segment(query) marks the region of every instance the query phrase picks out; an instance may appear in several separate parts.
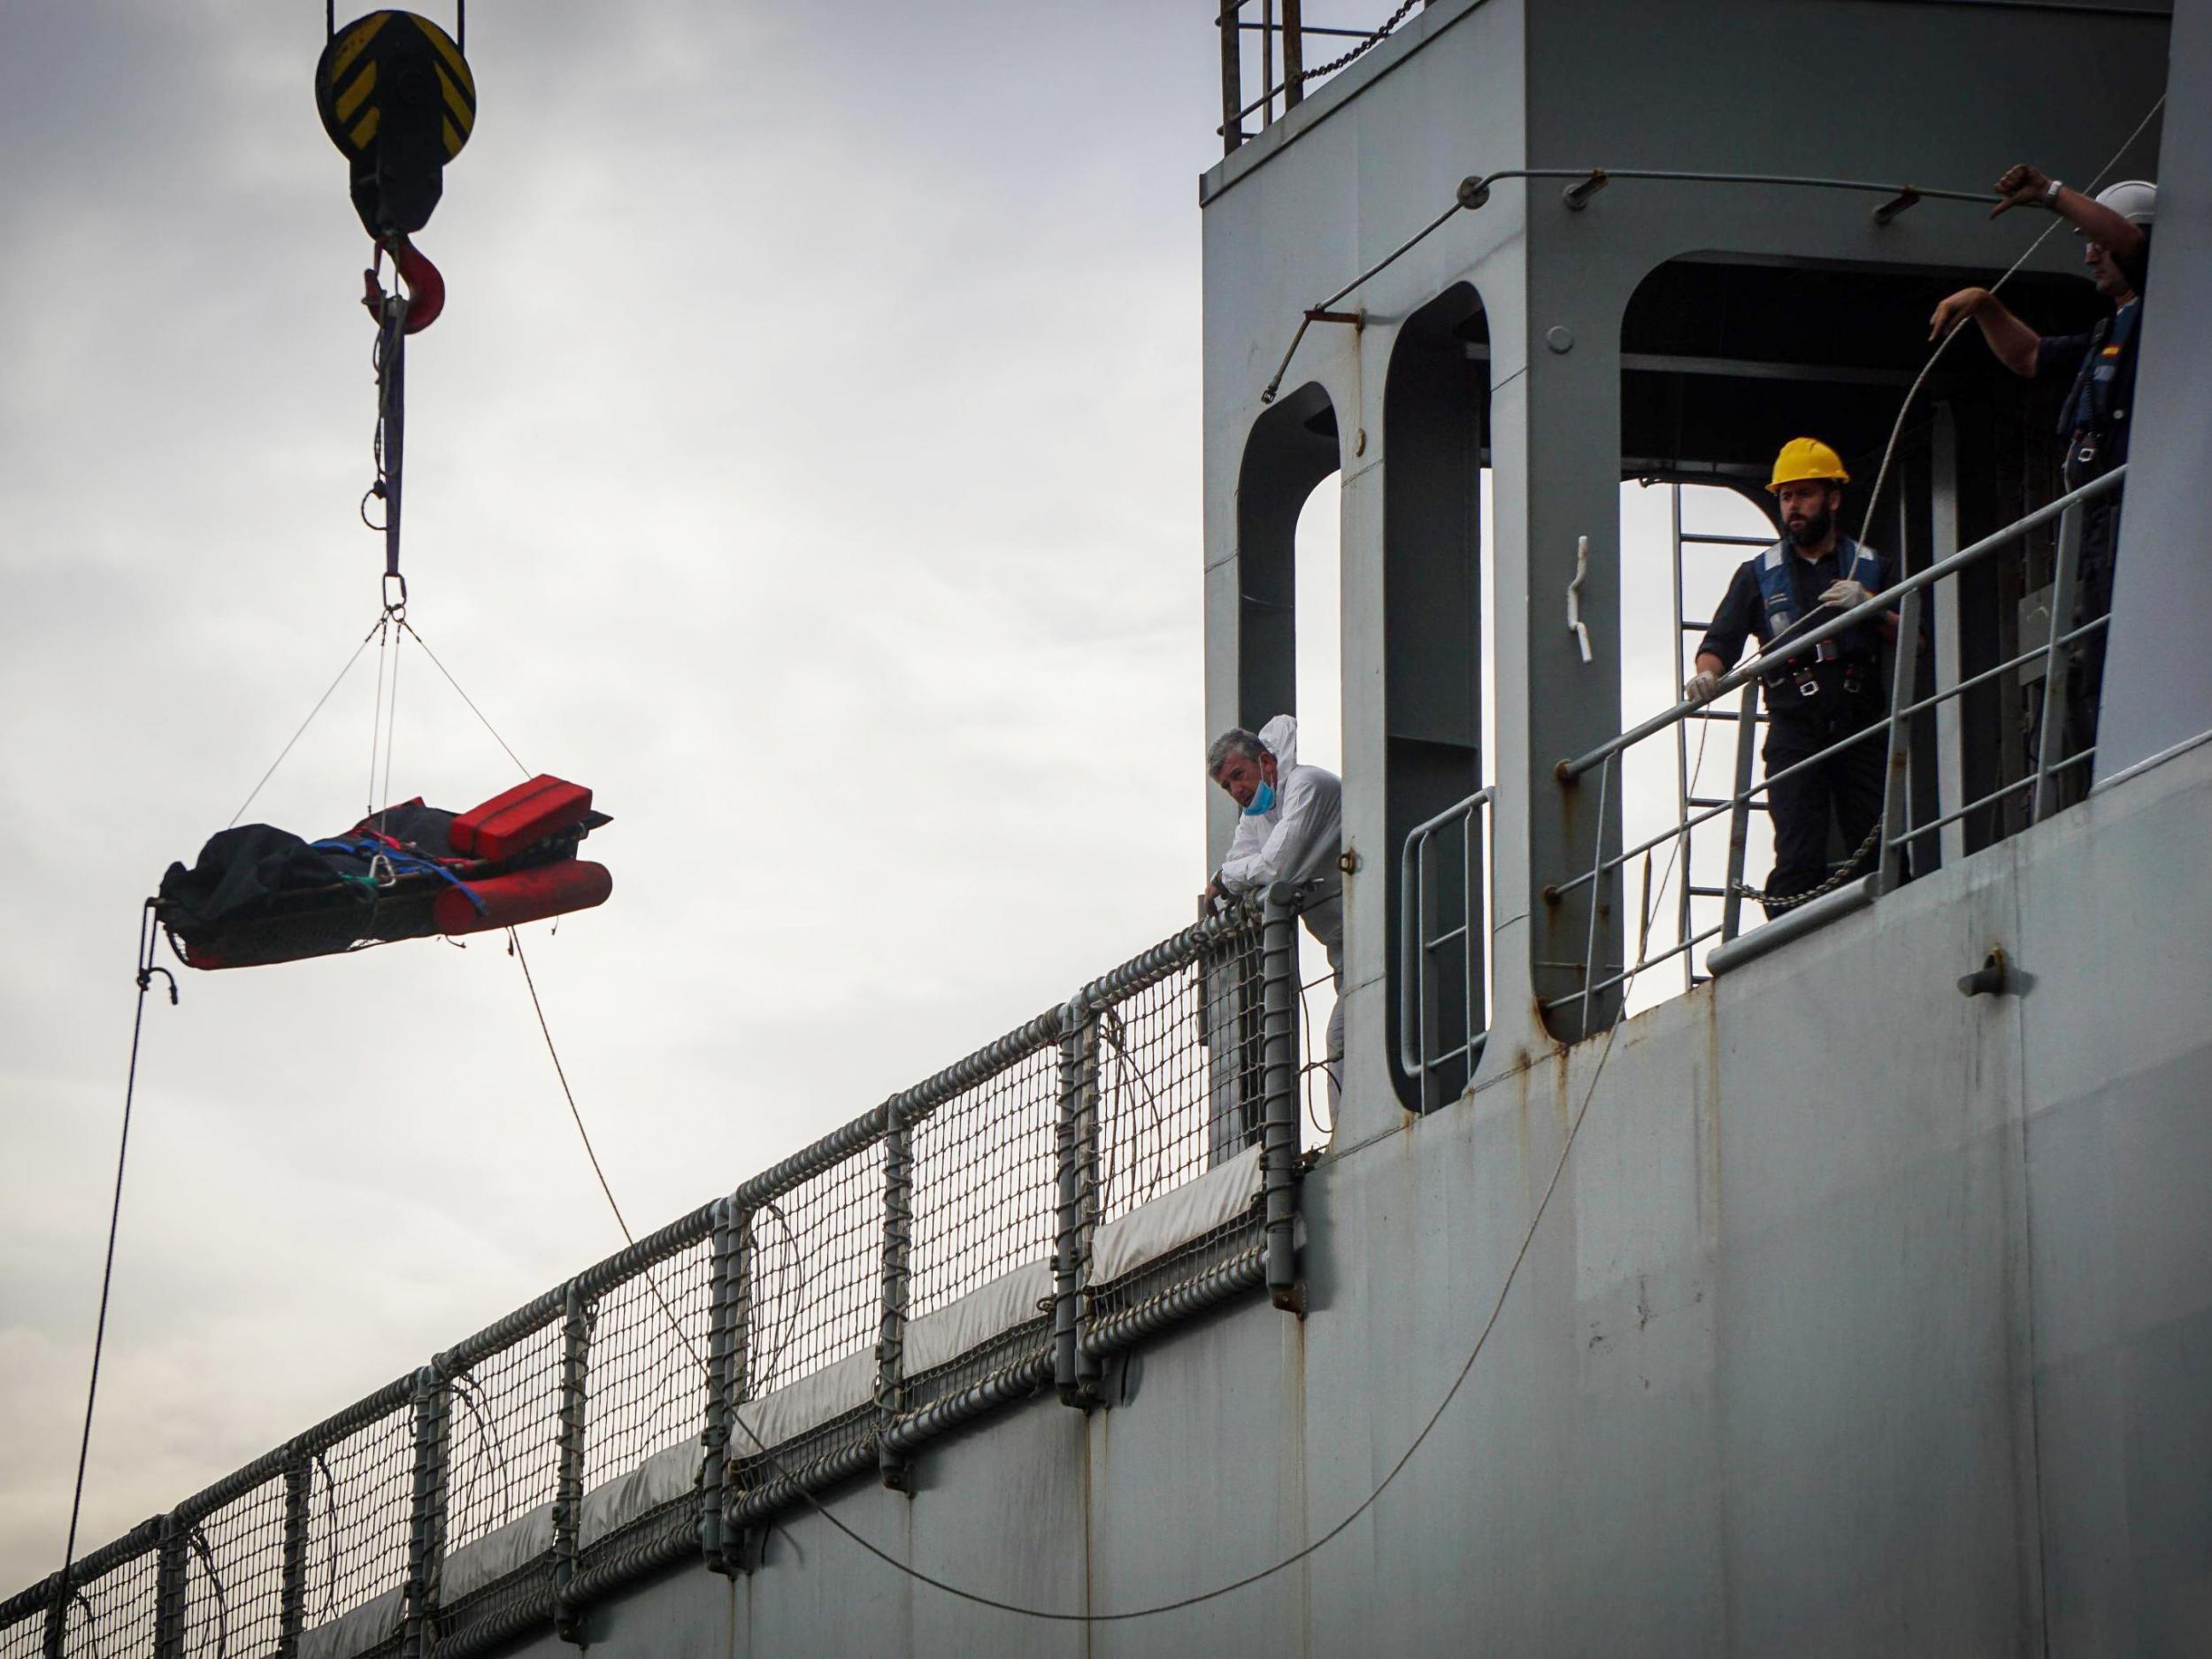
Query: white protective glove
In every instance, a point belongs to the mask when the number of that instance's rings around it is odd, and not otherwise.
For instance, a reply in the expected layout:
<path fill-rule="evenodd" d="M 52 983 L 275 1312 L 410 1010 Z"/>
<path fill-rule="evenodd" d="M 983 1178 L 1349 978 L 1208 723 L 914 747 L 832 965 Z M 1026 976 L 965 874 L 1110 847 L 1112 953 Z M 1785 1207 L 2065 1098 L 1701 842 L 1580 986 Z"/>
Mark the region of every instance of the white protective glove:
<path fill-rule="evenodd" d="M 1683 695 L 1686 700 L 1702 704 L 1709 702 L 1718 693 L 1720 676 L 1713 672 L 1701 671 L 1691 677 L 1683 686 Z"/>
<path fill-rule="evenodd" d="M 1819 603 L 1842 611 L 1853 609 L 1874 597 L 1873 593 L 1855 580 L 1843 579 L 1832 584 L 1819 595 Z"/>

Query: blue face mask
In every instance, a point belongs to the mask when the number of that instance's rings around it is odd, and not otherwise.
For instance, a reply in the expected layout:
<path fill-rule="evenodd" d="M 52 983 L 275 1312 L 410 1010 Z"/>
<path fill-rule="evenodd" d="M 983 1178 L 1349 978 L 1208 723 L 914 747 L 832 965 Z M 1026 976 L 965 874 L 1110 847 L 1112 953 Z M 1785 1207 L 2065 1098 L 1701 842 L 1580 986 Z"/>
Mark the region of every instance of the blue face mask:
<path fill-rule="evenodd" d="M 1263 781 L 1255 794 L 1249 804 L 1242 809 L 1243 816 L 1261 816 L 1271 810 L 1275 803 L 1275 792 L 1272 783 Z"/>

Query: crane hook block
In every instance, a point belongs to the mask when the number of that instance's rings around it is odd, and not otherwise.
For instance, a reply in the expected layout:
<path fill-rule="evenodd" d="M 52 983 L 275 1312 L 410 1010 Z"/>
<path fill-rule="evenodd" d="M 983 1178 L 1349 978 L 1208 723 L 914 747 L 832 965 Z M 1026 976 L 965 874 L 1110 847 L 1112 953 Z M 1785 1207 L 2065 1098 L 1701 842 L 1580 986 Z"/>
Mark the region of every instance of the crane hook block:
<path fill-rule="evenodd" d="M 318 110 L 327 134 L 351 163 L 350 196 L 369 234 L 380 243 L 411 234 L 426 225 L 442 195 L 443 168 L 465 146 L 472 127 L 477 97 L 472 74 L 455 42 L 433 22 L 408 12 L 384 10 L 369 13 L 333 35 L 317 65 L 314 83 Z"/>

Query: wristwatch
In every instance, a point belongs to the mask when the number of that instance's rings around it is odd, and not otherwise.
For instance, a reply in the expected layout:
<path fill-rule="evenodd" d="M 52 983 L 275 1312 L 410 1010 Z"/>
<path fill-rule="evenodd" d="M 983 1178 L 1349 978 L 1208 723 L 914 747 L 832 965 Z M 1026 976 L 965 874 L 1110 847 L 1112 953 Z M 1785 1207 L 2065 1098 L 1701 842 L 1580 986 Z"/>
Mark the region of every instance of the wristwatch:
<path fill-rule="evenodd" d="M 2041 197 L 2041 204 L 2047 209 L 2055 209 L 2059 195 L 2064 187 L 2060 180 L 2052 178 Z"/>

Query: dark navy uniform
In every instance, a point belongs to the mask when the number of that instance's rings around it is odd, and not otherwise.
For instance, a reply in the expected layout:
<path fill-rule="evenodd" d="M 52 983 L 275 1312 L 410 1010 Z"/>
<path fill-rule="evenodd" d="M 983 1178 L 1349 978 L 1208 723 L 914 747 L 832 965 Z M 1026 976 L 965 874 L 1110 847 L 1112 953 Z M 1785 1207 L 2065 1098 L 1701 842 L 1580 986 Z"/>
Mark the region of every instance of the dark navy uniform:
<path fill-rule="evenodd" d="M 2070 388 L 2059 418 L 2058 431 L 2069 442 L 2062 480 L 2070 492 L 2127 460 L 2142 303 L 2139 297 L 2119 308 L 2088 334 L 2046 337 L 2039 344 L 2034 377 L 2039 380 L 2070 379 Z M 2079 626 L 2109 613 L 2119 519 L 2119 500 L 2107 495 L 2084 507 L 2078 597 L 2071 626 Z M 2101 630 L 2080 642 L 2070 681 L 2068 704 L 2071 753 L 2093 743 L 2107 636 Z"/>
<path fill-rule="evenodd" d="M 1765 678 L 1765 701 L 1771 717 L 1763 753 L 1769 778 L 1879 719 L 1885 710 L 1879 676 L 1882 639 L 1878 626 L 1864 623 L 1800 658 L 1778 662 Z M 1860 848 L 1882 814 L 1887 746 L 1871 731 L 1863 741 L 1769 789 L 1777 862 L 1765 890 L 1776 899 L 1798 895 L 1826 879 L 1830 822 L 1838 826 L 1847 855 Z M 1765 644 L 1774 636 L 1773 618 L 1792 613 L 1804 626 L 1829 618 L 1831 611 L 1814 617 L 1821 593 L 1846 574 L 1874 592 L 1890 586 L 1891 570 L 1885 557 L 1840 538 L 1838 550 L 1809 561 L 1786 540 L 1740 566 L 1698 649 L 1733 666 L 1751 634 Z M 1878 859 L 1870 853 L 1854 870 L 1870 869 Z"/>

